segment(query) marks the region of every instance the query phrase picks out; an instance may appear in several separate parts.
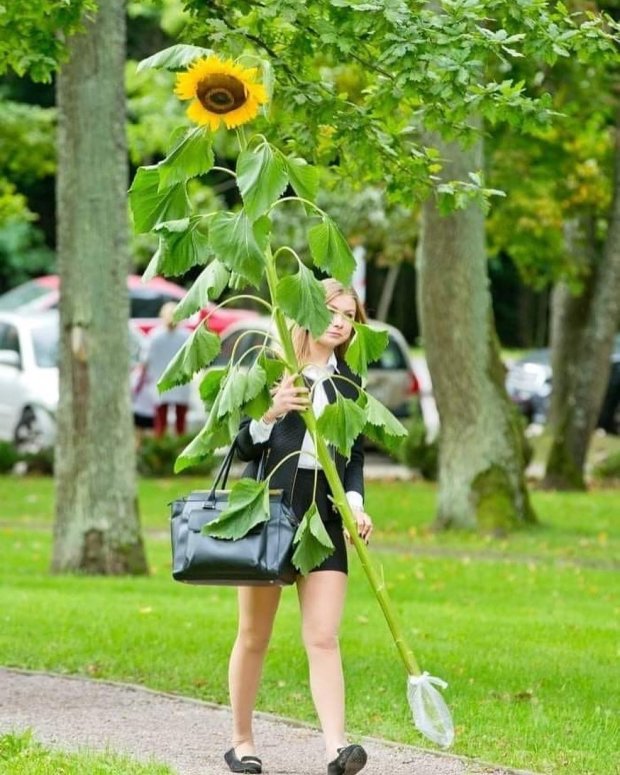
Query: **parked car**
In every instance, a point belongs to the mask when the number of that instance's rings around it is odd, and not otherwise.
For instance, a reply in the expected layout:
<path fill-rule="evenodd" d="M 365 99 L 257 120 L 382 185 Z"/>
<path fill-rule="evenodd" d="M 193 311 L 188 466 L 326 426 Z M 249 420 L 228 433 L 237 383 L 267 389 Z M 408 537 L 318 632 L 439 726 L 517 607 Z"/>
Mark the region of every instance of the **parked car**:
<path fill-rule="evenodd" d="M 548 414 L 552 389 L 552 371 L 550 361 L 550 349 L 545 348 L 532 351 L 510 366 L 507 376 L 506 385 L 509 395 L 530 422 L 544 424 Z M 611 359 L 611 370 L 608 384 L 598 420 L 598 427 L 615 434 L 620 434 L 620 334 L 615 339 L 614 349 Z"/>
<path fill-rule="evenodd" d="M 369 321 L 370 326 L 388 331 L 388 345 L 378 360 L 371 364 L 368 370 L 367 387 L 368 391 L 394 414 L 401 418 L 408 417 L 419 400 L 420 386 L 412 365 L 408 344 L 400 331 L 392 326 L 381 322 Z M 235 350 L 235 362 L 253 347 L 263 343 L 266 335 L 271 339 L 274 335 L 274 328 L 271 319 L 266 316 L 260 316 L 252 320 L 240 322 L 231 326 L 221 336 L 221 351 L 212 366 L 222 366 L 229 362 L 238 338 L 239 343 Z M 193 391 L 188 416 L 189 428 L 196 429 L 206 420 L 198 392 L 199 379 L 193 382 Z M 242 361 L 250 366 L 259 350 L 255 350 Z"/>
<path fill-rule="evenodd" d="M 136 275 L 129 275 L 127 281 L 130 299 L 130 316 L 132 323 L 144 333 L 148 333 L 159 322 L 158 315 L 163 304 L 171 301 L 176 303 L 184 297 L 186 290 L 181 286 L 159 277 L 154 278 L 145 283 Z M 59 276 L 49 275 L 30 280 L 0 296 L 0 311 L 11 311 L 29 314 L 58 308 L 59 298 Z M 193 328 L 209 314 L 208 322 L 209 328 L 218 334 L 234 323 L 257 316 L 256 312 L 249 310 L 224 307 L 216 310 L 215 305 L 211 303 L 188 321 L 189 327 Z"/>
<path fill-rule="evenodd" d="M 0 439 L 14 443 L 19 450 L 33 452 L 53 445 L 56 433 L 56 414 L 59 395 L 58 378 L 59 322 L 58 311 L 53 310 L 42 313 L 27 315 L 0 311 Z M 143 345 L 143 336 L 130 327 L 130 352 L 132 365 L 136 367 L 140 359 Z"/>

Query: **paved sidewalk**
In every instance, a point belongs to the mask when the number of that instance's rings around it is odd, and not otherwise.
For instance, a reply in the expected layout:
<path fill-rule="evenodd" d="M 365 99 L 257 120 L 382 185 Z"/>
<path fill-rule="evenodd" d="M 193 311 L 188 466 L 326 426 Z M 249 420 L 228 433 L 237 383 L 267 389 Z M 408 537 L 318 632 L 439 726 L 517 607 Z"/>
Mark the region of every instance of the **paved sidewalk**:
<path fill-rule="evenodd" d="M 83 748 L 106 749 L 126 753 L 141 761 L 154 761 L 168 763 L 181 775 L 225 775 L 230 771 L 223 763 L 222 754 L 229 746 L 230 710 L 225 707 L 153 691 L 136 686 L 0 668 L 0 734 L 31 729 L 38 740 L 46 745 L 67 749 Z M 323 754 L 320 735 L 314 728 L 265 714 L 257 714 L 256 733 L 266 775 L 324 775 Z M 369 762 L 363 775 L 513 775 L 516 771 L 487 766 L 460 758 L 369 738 L 363 741 L 369 753 Z"/>

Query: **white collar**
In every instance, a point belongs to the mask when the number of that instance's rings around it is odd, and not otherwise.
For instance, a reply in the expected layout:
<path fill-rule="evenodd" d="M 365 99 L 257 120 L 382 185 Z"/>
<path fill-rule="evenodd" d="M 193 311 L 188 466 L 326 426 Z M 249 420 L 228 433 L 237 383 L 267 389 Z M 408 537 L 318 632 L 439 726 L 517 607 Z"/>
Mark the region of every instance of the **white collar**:
<path fill-rule="evenodd" d="M 327 372 L 332 374 L 338 370 L 338 362 L 335 354 L 333 351 L 324 367 L 314 364 L 309 364 L 302 369 L 302 373 L 311 378 L 315 375 L 324 376 Z"/>

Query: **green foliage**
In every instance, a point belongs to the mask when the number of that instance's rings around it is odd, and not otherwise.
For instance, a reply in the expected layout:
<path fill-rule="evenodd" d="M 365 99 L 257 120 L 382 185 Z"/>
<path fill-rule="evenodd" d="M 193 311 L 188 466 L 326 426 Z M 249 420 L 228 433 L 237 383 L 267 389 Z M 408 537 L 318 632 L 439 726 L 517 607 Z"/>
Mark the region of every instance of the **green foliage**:
<path fill-rule="evenodd" d="M 399 448 L 407 431 L 397 418 L 369 393 L 365 393 L 361 399 L 365 409 L 365 423 L 363 429 L 363 434 L 389 451 L 394 452 Z"/>
<path fill-rule="evenodd" d="M 230 365 L 226 378 L 220 386 L 220 397 L 217 407 L 218 418 L 230 414 L 255 398 L 267 383 L 267 374 L 258 361 L 253 364 L 248 370 L 237 364 Z"/>
<path fill-rule="evenodd" d="M 39 0 L 35 3 L 4 3 L 0 15 L 0 76 L 10 69 L 20 76 L 27 74 L 35 81 L 50 81 L 54 71 L 66 57 L 66 41 L 68 36 L 76 33 L 82 28 L 83 14 L 87 11 L 93 11 L 96 6 L 94 0 Z"/>
<path fill-rule="evenodd" d="M 287 165 L 281 153 L 264 139 L 257 147 L 241 151 L 238 157 L 236 169 L 237 175 L 237 184 L 244 202 L 244 210 L 252 221 L 267 213 L 270 208 L 282 194 L 288 185 Z"/>
<path fill-rule="evenodd" d="M 603 460 L 597 464 L 593 470 L 594 477 L 598 479 L 615 481 L 616 480 L 620 480 L 620 451 L 609 455 Z"/>
<path fill-rule="evenodd" d="M 334 552 L 334 545 L 326 529 L 315 502 L 313 502 L 300 523 L 294 538 L 295 549 L 292 559 L 294 565 L 304 576 L 320 564 Z"/>
<path fill-rule="evenodd" d="M 178 322 L 189 317 L 195 312 L 207 305 L 210 300 L 217 299 L 227 286 L 230 276 L 229 270 L 219 260 L 213 259 L 197 278 L 185 296 L 176 307 L 173 319 Z"/>
<path fill-rule="evenodd" d="M 186 69 L 188 65 L 197 59 L 208 56 L 214 53 L 213 50 L 197 46 L 181 44 L 177 44 L 162 50 L 151 56 L 141 61 L 138 66 L 138 72 L 149 68 L 164 69 L 175 71 Z"/>
<path fill-rule="evenodd" d="M 20 456 L 12 443 L 4 441 L 0 441 L 0 473 L 4 474 L 12 471 Z"/>
<path fill-rule="evenodd" d="M 353 323 L 355 332 L 350 344 L 345 354 L 345 360 L 354 372 L 363 377 L 366 377 L 368 369 L 368 364 L 379 359 L 386 347 L 389 339 L 387 331 L 383 330 L 376 330 L 365 324 L 359 323 Z"/>
<path fill-rule="evenodd" d="M 219 352 L 221 345 L 219 337 L 210 331 L 202 323 L 194 331 L 170 363 L 160 378 L 157 385 L 160 393 L 175 386 L 185 384 L 190 381 L 193 375 L 212 362 Z"/>
<path fill-rule="evenodd" d="M 4 762 L 6 767 L 2 771 L 15 775 L 31 775 L 49 773 L 56 773 L 64 775 L 81 775 L 87 771 L 90 775 L 172 775 L 172 771 L 168 766 L 154 763 L 142 764 L 133 760 L 126 756 L 118 755 L 111 752 L 99 753 L 83 750 L 79 752 L 67 752 L 48 749 L 37 742 L 30 731 L 4 734 L 0 739 L 0 762 Z"/>
<path fill-rule="evenodd" d="M 331 321 L 331 316 L 326 307 L 324 288 L 315 278 L 312 272 L 299 261 L 297 274 L 282 277 L 278 282 L 276 289 L 276 302 L 286 315 L 297 322 L 301 327 L 309 329 L 315 338 L 321 335 L 327 328 Z"/>
<path fill-rule="evenodd" d="M 410 468 L 419 472 L 426 481 L 436 481 L 438 473 L 438 437 L 429 442 L 427 436 L 427 429 L 421 412 L 416 412 L 407 422 L 406 435 L 396 452 L 399 460 Z"/>
<path fill-rule="evenodd" d="M 317 266 L 341 282 L 345 287 L 349 285 L 355 268 L 355 259 L 347 242 L 339 228 L 328 216 L 324 215 L 321 223 L 314 226 L 308 231 L 307 239 L 314 262 Z"/>
<path fill-rule="evenodd" d="M 165 189 L 174 184 L 182 183 L 192 178 L 209 172 L 214 163 L 214 156 L 208 130 L 203 127 L 197 127 L 188 131 L 175 146 L 166 158 L 158 164 L 159 174 L 159 191 Z"/>
<path fill-rule="evenodd" d="M 208 39 L 213 46 L 234 56 L 256 47 L 275 53 L 273 64 L 278 84 L 273 109 L 280 136 L 309 159 L 333 166 L 358 185 L 386 185 L 392 198 L 408 205 L 429 195 L 442 160 L 423 141 L 429 131 L 438 131 L 447 139 L 470 140 L 478 131 L 469 119 L 476 113 L 488 126 L 503 123 L 526 133 L 548 125 L 555 112 L 549 96 L 538 87 L 538 75 L 569 59 L 597 69 L 616 59 L 614 37 L 618 26 L 592 13 L 573 14 L 571 8 L 545 0 L 538 2 L 507 3 L 496 0 L 433 3 L 295 3 L 285 0 L 235 2 L 228 0 L 206 5 L 198 0 L 188 0 L 195 40 Z M 492 190 L 464 182 L 464 203 L 470 196 L 487 198 Z M 457 207 L 461 184 L 456 182 L 449 191 Z M 520 65 L 523 61 L 531 65 L 524 78 Z"/>
<path fill-rule="evenodd" d="M 230 212 L 220 212 L 215 214 L 210 223 L 209 234 L 209 243 L 211 248 L 222 263 L 254 285 L 259 285 L 265 271 L 265 253 L 269 240 L 270 222 L 267 217 L 261 217 L 253 223 L 242 209 L 237 214 Z"/>
<path fill-rule="evenodd" d="M 348 458 L 352 445 L 363 429 L 366 422 L 366 412 L 354 401 L 344 397 L 337 391 L 335 403 L 327 405 L 317 422 L 317 429 L 328 442 L 336 447 L 340 454 Z"/>
<path fill-rule="evenodd" d="M 188 215 L 190 207 L 185 184 L 181 183 L 170 186 L 160 193 L 159 186 L 160 175 L 158 165 L 154 165 L 146 167 L 139 167 L 129 192 L 129 199 L 133 216 L 135 230 L 139 233 L 147 232 L 162 222 L 181 220 Z"/>
<path fill-rule="evenodd" d="M 137 452 L 137 471 L 142 476 L 159 478 L 173 475 L 175 460 L 189 442 L 191 437 L 167 435 L 158 438 L 150 435 L 144 435 L 141 440 Z M 208 475 L 213 468 L 214 462 L 213 455 L 204 457 L 194 470 L 197 475 Z"/>
<path fill-rule="evenodd" d="M 30 222 L 11 218 L 0 227 L 0 289 L 5 290 L 18 285 L 36 276 L 52 272 L 55 266 L 55 256 L 52 250 L 45 246 L 42 232 Z M 0 195 L 0 223 L 2 220 L 2 199 Z"/>
<path fill-rule="evenodd" d="M 207 236 L 201 229 L 203 222 L 202 216 L 193 216 L 175 221 L 166 221 L 157 225 L 153 230 L 160 237 L 159 246 L 144 274 L 145 280 L 157 274 L 162 274 L 168 276 L 182 276 L 191 268 L 196 265 L 205 265 L 212 255 Z M 213 271 L 216 275 L 214 279 L 217 279 L 217 265 Z"/>
<path fill-rule="evenodd" d="M 215 519 L 203 527 L 203 533 L 214 537 L 234 540 L 245 536 L 251 529 L 268 520 L 270 515 L 269 494 L 269 480 L 257 481 L 253 479 L 244 478 L 240 480 L 231 488 L 228 508 Z"/>

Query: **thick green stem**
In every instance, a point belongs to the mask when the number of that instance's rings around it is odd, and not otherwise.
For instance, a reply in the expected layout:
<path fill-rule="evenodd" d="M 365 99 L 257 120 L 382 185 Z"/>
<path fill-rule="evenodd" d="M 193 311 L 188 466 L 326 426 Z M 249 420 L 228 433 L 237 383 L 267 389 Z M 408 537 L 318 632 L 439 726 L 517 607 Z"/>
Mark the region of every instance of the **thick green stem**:
<path fill-rule="evenodd" d="M 351 508 L 347 500 L 345 491 L 326 443 L 317 431 L 317 420 L 311 408 L 300 414 L 306 426 L 316 442 L 316 453 L 330 486 L 334 502 L 343 519 L 343 523 L 357 552 L 369 582 L 376 596 L 408 675 L 420 675 L 421 671 L 415 658 L 405 639 L 393 605 L 388 595 L 384 581 L 379 575 L 371 560 L 366 544 L 358 535 L 356 522 Z M 280 340 L 287 361 L 294 366 L 297 374 L 300 370 L 290 333 L 283 314 L 279 308 L 273 304 L 275 322 Z M 271 252 L 267 252 L 267 279 L 272 302 L 275 298 L 275 291 L 278 280 Z M 303 386 L 303 380 L 300 375 L 295 384 Z"/>

